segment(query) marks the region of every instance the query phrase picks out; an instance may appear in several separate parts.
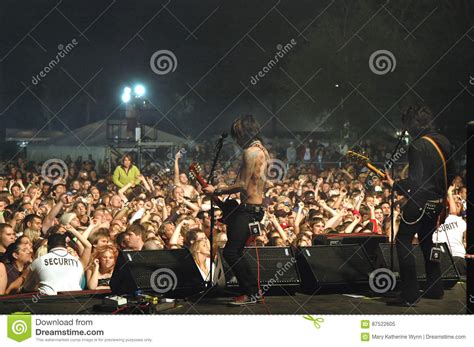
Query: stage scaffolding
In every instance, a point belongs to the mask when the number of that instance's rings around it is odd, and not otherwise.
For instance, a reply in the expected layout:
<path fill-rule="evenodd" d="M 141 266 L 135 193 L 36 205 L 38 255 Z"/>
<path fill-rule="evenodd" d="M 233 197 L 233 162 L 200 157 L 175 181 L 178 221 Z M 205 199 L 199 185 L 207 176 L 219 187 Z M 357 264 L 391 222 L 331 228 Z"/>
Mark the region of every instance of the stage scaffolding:
<path fill-rule="evenodd" d="M 172 153 L 177 150 L 177 146 L 171 142 L 160 141 L 157 129 L 139 123 L 134 119 L 122 119 L 118 120 L 108 120 L 106 129 L 107 143 L 107 159 L 109 172 L 113 171 L 121 157 L 128 152 L 135 156 L 135 163 L 142 172 L 145 168 L 145 164 L 150 162 L 158 164 L 158 157 L 163 150 Z M 161 157 L 160 161 L 165 159 Z"/>

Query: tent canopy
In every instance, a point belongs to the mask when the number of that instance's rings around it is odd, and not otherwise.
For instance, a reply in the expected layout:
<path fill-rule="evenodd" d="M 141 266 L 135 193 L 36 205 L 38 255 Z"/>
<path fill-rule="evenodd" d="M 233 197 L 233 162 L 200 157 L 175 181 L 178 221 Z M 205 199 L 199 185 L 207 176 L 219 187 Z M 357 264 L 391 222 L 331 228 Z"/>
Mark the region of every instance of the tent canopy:
<path fill-rule="evenodd" d="M 87 147 L 104 146 L 108 146 L 107 133 L 107 121 L 99 121 L 84 126 L 62 135 L 50 138 L 50 139 L 42 142 L 41 145 L 70 146 L 83 146 Z M 143 135 L 150 134 L 157 134 L 157 139 L 154 141 L 165 142 L 169 142 L 175 144 L 185 143 L 187 139 L 147 126 L 142 126 L 143 131 Z"/>

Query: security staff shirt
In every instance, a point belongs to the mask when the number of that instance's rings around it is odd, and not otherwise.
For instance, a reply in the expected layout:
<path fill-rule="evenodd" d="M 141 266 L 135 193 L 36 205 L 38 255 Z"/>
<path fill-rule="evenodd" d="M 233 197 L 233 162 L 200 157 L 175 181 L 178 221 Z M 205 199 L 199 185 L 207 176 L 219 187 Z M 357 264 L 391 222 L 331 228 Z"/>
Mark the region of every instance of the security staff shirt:
<path fill-rule="evenodd" d="M 84 270 L 79 258 L 70 255 L 65 248 L 58 247 L 52 249 L 47 254 L 36 259 L 31 266 L 31 271 L 23 287 L 27 291 L 35 290 L 36 286 L 41 293 L 48 295 L 54 295 L 61 291 L 68 291 L 81 290 L 81 281 L 84 274 Z"/>

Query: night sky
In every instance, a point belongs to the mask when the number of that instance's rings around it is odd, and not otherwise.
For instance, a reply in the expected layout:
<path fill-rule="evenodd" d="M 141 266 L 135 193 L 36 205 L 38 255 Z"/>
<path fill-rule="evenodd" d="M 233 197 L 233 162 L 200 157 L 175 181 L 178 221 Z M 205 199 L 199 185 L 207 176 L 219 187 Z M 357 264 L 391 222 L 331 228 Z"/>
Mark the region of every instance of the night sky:
<path fill-rule="evenodd" d="M 2 1 L 0 7 L 0 109 L 3 128 L 31 128 L 67 131 L 98 120 L 125 117 L 120 97 L 124 86 L 140 82 L 146 86 L 151 109 L 145 111 L 147 122 L 181 136 L 188 135 L 200 139 L 227 129 L 236 116 L 245 113 L 255 114 L 268 134 L 291 138 L 300 131 L 325 132 L 325 137 L 337 135 L 343 123 L 349 121 L 358 138 L 375 137 L 383 132 L 393 134 L 400 126 L 400 107 L 416 101 L 423 101 L 432 107 L 436 116 L 436 125 L 461 145 L 464 134 L 464 123 L 472 118 L 474 87 L 474 31 L 473 24 L 474 4 L 470 1 L 353 1 L 349 0 L 257 1 L 64 1 Z M 150 57 L 159 50 L 170 50 L 176 57 L 175 71 L 163 75 L 155 73 L 150 66 Z M 77 44 L 38 83 L 31 80 L 44 69 L 60 50 L 74 39 Z M 251 80 L 291 40 L 295 43 L 284 55 L 256 84 Z M 372 71 L 369 58 L 377 51 L 389 51 L 389 67 Z"/>

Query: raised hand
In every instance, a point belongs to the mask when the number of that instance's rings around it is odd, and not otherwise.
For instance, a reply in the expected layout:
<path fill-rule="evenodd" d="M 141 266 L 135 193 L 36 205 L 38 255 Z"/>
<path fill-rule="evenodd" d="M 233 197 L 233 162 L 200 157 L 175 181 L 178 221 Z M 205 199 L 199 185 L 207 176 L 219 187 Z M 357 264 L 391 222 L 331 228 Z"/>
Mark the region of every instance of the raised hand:
<path fill-rule="evenodd" d="M 456 187 L 454 186 L 456 185 L 450 185 L 448 188 L 448 194 L 452 194 Z"/>
<path fill-rule="evenodd" d="M 389 172 L 389 171 L 388 169 L 385 173 L 385 177 L 386 177 L 384 181 L 385 182 L 391 186 L 392 188 L 394 184 L 394 181 Z"/>

